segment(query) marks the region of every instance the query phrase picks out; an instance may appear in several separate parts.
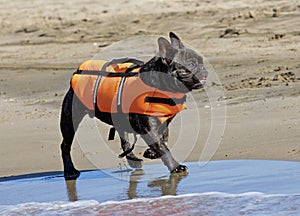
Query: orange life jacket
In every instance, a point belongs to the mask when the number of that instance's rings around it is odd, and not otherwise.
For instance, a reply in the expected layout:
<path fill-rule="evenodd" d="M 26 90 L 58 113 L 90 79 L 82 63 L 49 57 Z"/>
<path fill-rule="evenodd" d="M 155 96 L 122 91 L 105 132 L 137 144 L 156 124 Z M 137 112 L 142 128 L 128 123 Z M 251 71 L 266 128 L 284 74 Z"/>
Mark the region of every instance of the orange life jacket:
<path fill-rule="evenodd" d="M 87 109 L 92 110 L 99 109 L 101 112 L 116 113 L 120 112 L 125 113 L 135 113 L 159 117 L 160 121 L 164 122 L 186 108 L 185 101 L 186 95 L 182 93 L 176 93 L 165 91 L 163 91 L 145 84 L 138 75 L 140 68 L 140 66 L 130 59 L 120 59 L 109 62 L 102 60 L 89 60 L 82 63 L 72 77 L 71 81 L 71 85 L 76 95 L 85 106 Z"/>

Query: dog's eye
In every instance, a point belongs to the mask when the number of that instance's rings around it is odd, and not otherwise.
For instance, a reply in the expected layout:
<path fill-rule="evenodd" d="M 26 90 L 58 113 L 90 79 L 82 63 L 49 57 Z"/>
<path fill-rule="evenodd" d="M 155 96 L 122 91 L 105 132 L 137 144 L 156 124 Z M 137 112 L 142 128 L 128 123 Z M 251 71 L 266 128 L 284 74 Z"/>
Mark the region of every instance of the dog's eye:
<path fill-rule="evenodd" d="M 189 63 L 188 61 L 188 67 L 191 68 L 195 68 L 196 67 L 196 63 L 194 61 L 190 61 Z"/>
<path fill-rule="evenodd" d="M 197 60 L 195 59 L 190 59 L 185 63 L 187 63 L 186 66 L 191 69 L 193 69 L 197 67 Z"/>

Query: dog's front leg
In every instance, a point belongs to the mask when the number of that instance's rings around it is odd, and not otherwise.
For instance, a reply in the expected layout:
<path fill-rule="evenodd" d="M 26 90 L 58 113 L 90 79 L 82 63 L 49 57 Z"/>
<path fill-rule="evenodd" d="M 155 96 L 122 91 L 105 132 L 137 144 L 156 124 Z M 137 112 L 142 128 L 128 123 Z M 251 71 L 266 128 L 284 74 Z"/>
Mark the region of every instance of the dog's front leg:
<path fill-rule="evenodd" d="M 143 160 L 139 158 L 132 152 L 131 152 L 126 155 L 126 157 L 127 161 L 130 167 L 135 168 L 141 168 L 142 166 L 142 162 Z M 120 138 L 121 142 L 121 146 L 124 152 L 128 151 L 131 147 L 130 143 L 129 142 L 129 138 L 128 133 L 122 130 L 118 129 L 118 131 Z"/>
<path fill-rule="evenodd" d="M 156 152 L 150 148 L 146 149 L 143 155 L 145 158 L 152 159 L 152 160 L 155 159 L 160 158 L 160 155 L 156 154 Z M 161 140 L 160 142 L 165 144 L 167 146 L 169 131 L 168 126 L 164 127 L 163 130 Z"/>
<path fill-rule="evenodd" d="M 167 137 L 167 130 L 166 126 L 160 123 L 159 120 L 154 117 L 149 117 L 147 125 L 147 129 L 148 129 L 147 133 L 142 135 L 142 137 L 148 145 L 150 147 L 150 151 L 153 151 L 157 157 L 161 158 L 161 159 L 164 164 L 168 168 L 171 173 L 176 173 L 185 172 L 187 171 L 187 167 L 183 165 L 180 165 L 173 157 L 165 142 Z"/>

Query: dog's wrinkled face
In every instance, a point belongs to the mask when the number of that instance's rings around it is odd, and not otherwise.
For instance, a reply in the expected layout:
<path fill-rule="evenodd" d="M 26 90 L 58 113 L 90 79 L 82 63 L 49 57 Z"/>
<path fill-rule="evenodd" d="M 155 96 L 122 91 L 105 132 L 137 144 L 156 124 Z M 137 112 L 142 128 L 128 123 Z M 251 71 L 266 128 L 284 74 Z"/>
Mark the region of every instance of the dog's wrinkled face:
<path fill-rule="evenodd" d="M 202 88 L 206 81 L 207 73 L 207 72 L 204 66 L 202 57 L 200 57 L 197 53 L 190 49 L 185 49 L 183 50 L 179 50 L 176 54 L 174 60 L 173 58 L 172 69 L 171 74 L 174 76 L 184 84 L 190 91 L 194 89 L 198 89 Z"/>
<path fill-rule="evenodd" d="M 158 39 L 159 51 L 159 55 L 164 59 L 166 64 L 170 67 L 168 72 L 184 85 L 189 91 L 202 88 L 205 84 L 208 73 L 205 67 L 203 62 L 203 58 L 197 54 L 194 50 L 187 48 L 183 45 L 181 41 L 175 34 L 171 32 L 170 34 L 171 44 L 166 39 L 162 37 Z"/>

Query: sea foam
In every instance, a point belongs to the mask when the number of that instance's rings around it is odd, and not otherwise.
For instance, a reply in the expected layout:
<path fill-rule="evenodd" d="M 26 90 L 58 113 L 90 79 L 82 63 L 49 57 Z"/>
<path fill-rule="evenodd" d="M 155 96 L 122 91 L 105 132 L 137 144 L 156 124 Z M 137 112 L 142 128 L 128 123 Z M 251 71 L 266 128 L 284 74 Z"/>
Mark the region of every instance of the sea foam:
<path fill-rule="evenodd" d="M 255 192 L 251 192 L 239 194 L 233 194 L 213 192 L 198 194 L 187 194 L 176 196 L 165 196 L 153 198 L 141 198 L 123 201 L 108 201 L 101 203 L 94 200 L 82 200 L 74 202 L 57 201 L 51 202 L 33 202 L 14 205 L 0 205 L 0 215 L 87 215 L 85 214 L 94 215 L 198 215 L 283 215 L 300 215 L 300 194 L 266 194 Z"/>

